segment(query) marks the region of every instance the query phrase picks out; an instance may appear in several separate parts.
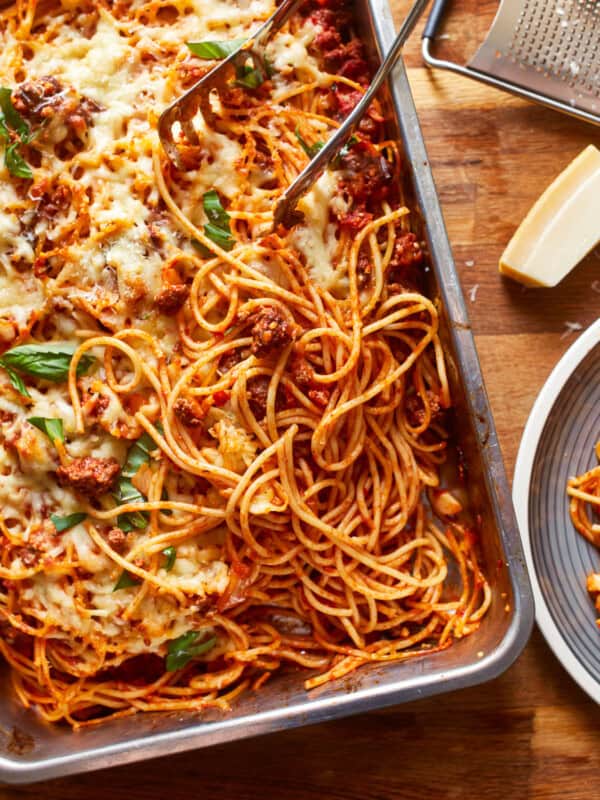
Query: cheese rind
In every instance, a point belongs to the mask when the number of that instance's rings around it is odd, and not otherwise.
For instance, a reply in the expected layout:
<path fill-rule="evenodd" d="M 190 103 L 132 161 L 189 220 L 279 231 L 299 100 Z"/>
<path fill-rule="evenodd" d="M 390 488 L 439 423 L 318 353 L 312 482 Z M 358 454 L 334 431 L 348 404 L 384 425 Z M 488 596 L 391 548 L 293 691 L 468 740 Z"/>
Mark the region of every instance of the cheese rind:
<path fill-rule="evenodd" d="M 600 151 L 591 144 L 572 161 L 540 197 L 521 224 L 501 257 L 499 268 L 501 273 L 528 286 L 537 287 L 551 287 L 557 285 L 600 241 Z"/>

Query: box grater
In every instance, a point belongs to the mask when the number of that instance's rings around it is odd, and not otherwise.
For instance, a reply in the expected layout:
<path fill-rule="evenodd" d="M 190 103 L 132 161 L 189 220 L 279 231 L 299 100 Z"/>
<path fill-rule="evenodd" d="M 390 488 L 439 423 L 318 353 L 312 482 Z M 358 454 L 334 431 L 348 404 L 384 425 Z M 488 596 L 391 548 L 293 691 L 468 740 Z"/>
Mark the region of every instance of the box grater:
<path fill-rule="evenodd" d="M 423 58 L 429 66 L 451 70 L 595 124 L 600 125 L 600 0 L 502 0 L 493 23 L 484 42 L 466 66 L 433 57 L 431 49 L 448 0 L 435 0 L 423 34 Z"/>

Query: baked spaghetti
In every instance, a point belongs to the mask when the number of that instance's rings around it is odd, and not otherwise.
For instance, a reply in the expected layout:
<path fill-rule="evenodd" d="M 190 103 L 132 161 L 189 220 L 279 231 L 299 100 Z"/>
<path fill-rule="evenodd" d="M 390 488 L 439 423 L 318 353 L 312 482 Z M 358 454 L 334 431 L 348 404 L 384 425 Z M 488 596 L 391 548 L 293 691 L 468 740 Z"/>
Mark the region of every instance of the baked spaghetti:
<path fill-rule="evenodd" d="M 348 9 L 336 0 L 311 1 L 267 47 L 266 71 L 242 68 L 206 117 L 194 117 L 197 142 L 179 141 L 176 168 L 161 150 L 156 132 L 157 114 L 272 12 L 269 0 L 126 0 L 90 2 L 18 0 L 0 10 L 1 57 L 0 294 L 1 627 L 0 645 L 20 700 L 50 720 L 80 726 L 141 711 L 224 708 L 243 690 L 256 690 L 285 664 L 305 668 L 307 690 L 371 662 L 394 661 L 442 649 L 476 629 L 490 604 L 490 590 L 476 559 L 477 526 L 463 508 L 464 498 L 446 489 L 440 475 L 448 450 L 451 401 L 440 338 L 438 305 L 424 294 L 425 257 L 402 192 L 402 158 L 376 103 L 336 162 L 300 203 L 302 222 L 270 234 L 275 201 L 361 96 L 371 74 Z"/>

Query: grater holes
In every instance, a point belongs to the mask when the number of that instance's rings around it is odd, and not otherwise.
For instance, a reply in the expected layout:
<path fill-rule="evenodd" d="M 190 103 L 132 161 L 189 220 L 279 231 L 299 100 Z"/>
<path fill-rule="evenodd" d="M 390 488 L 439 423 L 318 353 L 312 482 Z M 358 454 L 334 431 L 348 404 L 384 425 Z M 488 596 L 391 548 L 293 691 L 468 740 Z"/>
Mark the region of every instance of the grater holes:
<path fill-rule="evenodd" d="M 600 31 L 598 25 L 600 14 L 600 0 L 525 0 L 518 17 L 511 41 L 504 54 L 514 63 L 532 68 L 548 77 L 553 77 L 568 85 L 572 89 L 585 92 L 600 99 L 600 73 L 597 66 L 600 56 Z"/>

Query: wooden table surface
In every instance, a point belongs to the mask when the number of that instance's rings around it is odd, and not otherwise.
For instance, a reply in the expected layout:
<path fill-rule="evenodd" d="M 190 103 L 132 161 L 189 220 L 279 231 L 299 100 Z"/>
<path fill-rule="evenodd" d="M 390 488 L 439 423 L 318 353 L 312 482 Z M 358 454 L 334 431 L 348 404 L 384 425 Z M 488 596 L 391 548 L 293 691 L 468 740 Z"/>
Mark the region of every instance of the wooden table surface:
<path fill-rule="evenodd" d="M 310 800 L 320 798 L 367 800 L 500 800 L 592 800 L 600 795 L 600 709 L 569 679 L 537 631 L 519 659 L 507 673 L 489 684 L 378 712 L 130 766 L 26 787 L 0 788 L 0 799 L 43 798 L 50 800 L 125 800 L 209 798 L 213 800 Z M 432 74 L 422 65 L 419 39 L 415 35 L 407 48 L 406 61 L 450 237 L 467 300 L 508 473 L 512 477 L 519 440 L 532 403 L 554 364 L 577 335 L 566 331 L 567 321 L 586 327 L 599 316 L 600 296 L 592 286 L 600 277 L 600 253 L 593 254 L 555 290 L 527 290 L 498 276 L 498 257 L 524 214 L 552 178 L 588 143 L 599 143 L 599 129 L 526 103 L 472 81 L 443 72 Z M 495 4 L 487 0 L 457 0 L 441 44 L 458 55 L 472 53 L 487 29 Z M 409 5 L 405 0 L 395 0 L 396 12 Z"/>

